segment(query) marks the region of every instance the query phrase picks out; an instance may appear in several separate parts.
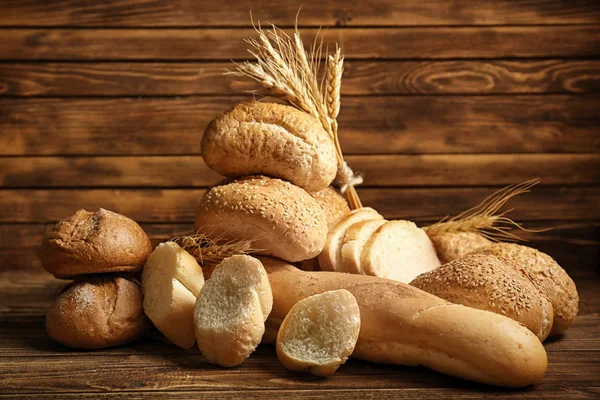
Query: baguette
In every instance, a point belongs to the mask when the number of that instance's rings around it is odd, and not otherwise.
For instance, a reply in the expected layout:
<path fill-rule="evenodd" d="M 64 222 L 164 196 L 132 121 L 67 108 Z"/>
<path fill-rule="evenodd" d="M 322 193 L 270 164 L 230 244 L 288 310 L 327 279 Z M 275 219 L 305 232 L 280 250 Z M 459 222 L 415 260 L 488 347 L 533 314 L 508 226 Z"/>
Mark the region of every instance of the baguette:
<path fill-rule="evenodd" d="M 547 367 L 547 356 L 543 346 L 536 336 L 520 324 L 502 315 L 453 304 L 406 284 L 376 277 L 325 272 L 304 272 L 280 260 L 269 258 L 261 258 L 268 273 L 274 300 L 272 312 L 267 323 L 267 331 L 271 333 L 264 337 L 265 341 L 272 339 L 273 333 L 289 311 L 297 302 L 312 295 L 338 289 L 346 289 L 354 295 L 360 308 L 361 327 L 357 344 L 353 356 L 368 361 L 407 365 L 422 365 L 442 373 L 492 385 L 511 387 L 523 387 L 533 383 L 542 377 Z"/>

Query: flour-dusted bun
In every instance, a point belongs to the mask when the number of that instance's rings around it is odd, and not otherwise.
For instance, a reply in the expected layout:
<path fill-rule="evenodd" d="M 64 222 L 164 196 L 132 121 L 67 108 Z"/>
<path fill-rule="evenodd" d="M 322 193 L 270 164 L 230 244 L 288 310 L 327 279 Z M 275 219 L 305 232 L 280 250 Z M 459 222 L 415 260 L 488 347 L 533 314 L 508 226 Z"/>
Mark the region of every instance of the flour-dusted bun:
<path fill-rule="evenodd" d="M 292 262 L 300 261 L 312 258 L 319 254 L 323 248 L 327 234 L 327 221 L 323 211 L 316 201 L 304 190 L 286 181 L 261 176 L 243 178 L 227 184 L 211 188 L 202 199 L 196 215 L 195 228 L 214 240 L 251 240 L 257 254 L 270 255 Z"/>
<path fill-rule="evenodd" d="M 47 313 L 46 320 L 46 330 L 51 339 L 63 345 L 74 348 L 91 349 L 98 349 L 117 346 L 132 342 L 148 331 L 153 326 L 144 314 L 142 306 L 143 297 L 140 285 L 135 281 L 115 273 L 114 275 L 98 275 L 81 278 L 68 285 L 52 304 Z"/>
<path fill-rule="evenodd" d="M 346 200 L 337 190 L 330 186 L 319 191 L 311 193 L 312 197 L 316 200 L 324 211 L 327 219 L 329 230 L 336 226 L 339 221 L 345 216 L 350 213 L 350 209 Z"/>
<path fill-rule="evenodd" d="M 361 255 L 365 245 L 375 232 L 387 221 L 380 219 L 374 220 L 367 220 L 356 223 L 350 226 L 346 232 L 343 242 L 341 251 L 343 268 L 345 272 L 357 274 L 364 274 L 361 264 Z"/>
<path fill-rule="evenodd" d="M 342 245 L 347 229 L 352 225 L 360 221 L 378 219 L 384 219 L 378 212 L 371 208 L 364 207 L 352 211 L 340 220 L 336 226 L 329 231 L 323 250 L 318 257 L 320 268 L 325 271 L 343 272 L 342 249 Z"/>
<path fill-rule="evenodd" d="M 526 276 L 509 265 L 502 259 L 493 255 L 472 254 L 443 265 L 432 271 L 422 274 L 412 281 L 411 285 L 442 298 L 450 302 L 502 314 L 523 324 L 529 329 L 542 341 L 549 335 L 553 321 L 553 308 L 545 295 L 540 293 Z"/>
<path fill-rule="evenodd" d="M 280 104 L 261 102 L 239 103 L 213 120 L 205 130 L 201 146 L 202 156 L 209 167 L 223 175 L 230 177 L 238 177 L 258 174 L 281 178 L 309 191 L 318 191 L 328 186 L 336 176 L 337 170 L 336 150 L 333 141 L 317 119 L 295 108 Z"/>
<path fill-rule="evenodd" d="M 365 274 L 391 279 L 404 283 L 408 283 L 417 276 L 441 265 L 434 248 L 427 234 L 412 222 L 398 220 L 385 223 L 374 233 L 364 246 L 361 256 L 361 266 Z"/>
<path fill-rule="evenodd" d="M 166 338 L 179 347 L 187 349 L 194 345 L 195 339 L 193 328 L 193 309 L 198 295 L 204 283 L 203 271 L 194 258 L 177 244 L 173 242 L 160 243 L 147 260 L 142 273 L 142 287 L 144 294 L 144 311 Z"/>
<path fill-rule="evenodd" d="M 69 278 L 80 275 L 119 272 L 131 272 L 140 270 L 152 250 L 152 246 L 148 237 L 141 227 L 134 221 L 122 215 L 101 208 L 96 212 L 89 212 L 85 210 L 81 210 L 61 221 L 47 234 L 42 246 L 40 257 L 43 267 L 57 278 Z"/>
<path fill-rule="evenodd" d="M 451 232 L 437 235 L 429 235 L 430 238 L 436 250 L 439 259 L 442 264 L 458 259 L 481 248 L 492 244 L 492 242 L 476 232 Z"/>
<path fill-rule="evenodd" d="M 422 365 L 443 373 L 493 385 L 513 387 L 527 386 L 541 378 L 547 367 L 547 357 L 544 347 L 536 336 L 524 326 L 513 320 L 499 314 L 451 303 L 406 284 L 377 277 L 329 272 L 304 272 L 280 260 L 265 257 L 260 259 L 268 273 L 273 295 L 273 309 L 266 323 L 269 335 L 265 334 L 264 341 L 271 344 L 278 326 L 297 302 L 312 295 L 339 289 L 345 289 L 352 293 L 360 307 L 361 326 L 357 343 L 352 356 L 369 361 L 405 365 Z"/>
<path fill-rule="evenodd" d="M 236 255 L 226 259 L 214 269 L 211 277 L 204 286 L 199 295 L 194 310 L 194 329 L 199 349 L 209 362 L 228 367 L 239 365 L 253 352 L 261 341 L 265 330 L 265 321 L 271 311 L 273 299 L 266 272 L 260 261 L 250 256 Z"/>
<path fill-rule="evenodd" d="M 278 358 L 285 367 L 294 371 L 305 371 L 320 376 L 327 376 L 332 374 L 344 363 L 354 350 L 360 330 L 360 313 L 358 305 L 353 295 L 346 290 L 342 289 L 311 296 L 296 303 L 288 313 L 280 327 L 276 343 L 276 349 Z"/>
<path fill-rule="evenodd" d="M 561 266 L 551 256 L 532 248 L 512 243 L 496 243 L 476 251 L 483 254 L 492 254 L 508 260 L 512 266 L 525 273 L 540 292 L 544 293 L 553 305 L 554 314 L 553 325 L 550 334 L 555 335 L 566 331 L 572 324 L 578 312 L 579 298 L 575 283 Z"/>

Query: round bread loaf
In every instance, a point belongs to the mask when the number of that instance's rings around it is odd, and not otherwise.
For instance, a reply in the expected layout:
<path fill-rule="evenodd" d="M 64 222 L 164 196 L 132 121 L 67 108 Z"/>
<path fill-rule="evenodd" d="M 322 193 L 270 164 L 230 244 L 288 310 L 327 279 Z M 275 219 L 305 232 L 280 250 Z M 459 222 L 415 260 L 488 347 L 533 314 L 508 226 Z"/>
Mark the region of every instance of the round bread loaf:
<path fill-rule="evenodd" d="M 46 330 L 51 339 L 63 345 L 74 348 L 97 349 L 122 345 L 134 341 L 149 330 L 153 326 L 142 310 L 143 297 L 140 285 L 136 282 L 125 277 L 117 275 L 99 275 L 88 277 L 75 281 L 68 285 L 49 308 L 46 318 Z"/>
<path fill-rule="evenodd" d="M 96 212 L 89 212 L 83 209 L 56 224 L 52 231 L 47 234 L 42 246 L 40 257 L 44 269 L 58 278 L 64 279 L 80 275 L 119 272 L 133 272 L 141 269 L 152 250 L 152 246 L 148 237 L 141 227 L 134 221 L 122 215 L 101 208 Z"/>
<path fill-rule="evenodd" d="M 420 275 L 412 281 L 411 285 L 453 303 L 502 314 L 523 324 L 530 330 L 542 341 L 548 336 L 552 327 L 553 319 L 553 312 L 552 305 L 545 295 L 539 292 L 526 276 L 508 265 L 500 258 L 492 255 L 472 254 L 445 264 L 429 272 Z"/>
<path fill-rule="evenodd" d="M 323 211 L 316 201 L 304 190 L 288 182 L 262 176 L 256 176 L 240 179 L 224 185 L 211 188 L 202 199 L 196 215 L 196 229 L 216 241 L 251 240 L 256 254 L 271 255 L 290 262 L 306 260 L 319 254 L 323 248 L 327 234 L 327 221 Z"/>
<path fill-rule="evenodd" d="M 539 291 L 545 294 L 552 304 L 554 311 L 554 320 L 551 335 L 559 334 L 567 330 L 573 322 L 578 312 L 579 298 L 575 283 L 561 266 L 551 256 L 532 248 L 512 243 L 496 243 L 476 251 L 482 254 L 493 254 L 509 261 L 510 265 L 526 274 Z"/>
<path fill-rule="evenodd" d="M 350 209 L 346 200 L 337 190 L 330 186 L 316 192 L 311 193 L 311 195 L 319 204 L 325 213 L 327 219 L 329 231 L 330 230 L 337 225 L 337 224 L 342 218 L 350 213 Z"/>
<path fill-rule="evenodd" d="M 452 232 L 439 235 L 429 235 L 430 238 L 434 246 L 439 259 L 442 264 L 458 259 L 483 247 L 492 244 L 492 242 L 479 234 L 475 232 Z"/>
<path fill-rule="evenodd" d="M 333 141 L 317 119 L 295 108 L 280 104 L 260 102 L 239 103 L 213 120 L 205 130 L 201 145 L 201 152 L 207 166 L 225 176 L 236 177 L 258 174 L 281 178 L 309 191 L 318 191 L 328 186 L 336 176 L 337 170 L 336 150 Z"/>

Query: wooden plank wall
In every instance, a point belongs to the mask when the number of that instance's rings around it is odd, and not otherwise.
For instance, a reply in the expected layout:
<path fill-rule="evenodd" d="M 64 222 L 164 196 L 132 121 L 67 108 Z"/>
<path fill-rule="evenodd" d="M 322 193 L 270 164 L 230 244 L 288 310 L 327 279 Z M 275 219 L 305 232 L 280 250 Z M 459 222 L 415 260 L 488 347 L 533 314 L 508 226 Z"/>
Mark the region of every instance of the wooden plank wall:
<path fill-rule="evenodd" d="M 44 232 L 57 220 L 80 208 L 104 207 L 127 214 L 141 223 L 156 240 L 190 230 L 195 207 L 206 187 L 219 179 L 201 161 L 199 144 L 204 127 L 218 113 L 248 96 L 249 83 L 221 75 L 230 61 L 248 58 L 243 38 L 252 36 L 248 10 L 258 19 L 290 28 L 301 4 L 300 27 L 309 40 L 320 26 L 327 26 L 326 39 L 340 43 L 346 55 L 340 128 L 341 143 L 351 165 L 365 174 L 365 184 L 358 190 L 365 204 L 377 208 L 389 218 L 411 218 L 423 224 L 470 207 L 501 186 L 540 176 L 542 183 L 532 193 L 513 200 L 513 218 L 533 228 L 556 226 L 552 232 L 526 236 L 551 255 L 558 242 L 564 254 L 553 254 L 563 263 L 579 258 L 591 270 L 598 263 L 600 219 L 600 7 L 597 0 L 378 0 L 349 2 L 340 0 L 254 1 L 56 0 L 0 1 L 0 269 L 40 268 L 35 254 Z M 569 271 L 583 276 L 590 271 Z"/>

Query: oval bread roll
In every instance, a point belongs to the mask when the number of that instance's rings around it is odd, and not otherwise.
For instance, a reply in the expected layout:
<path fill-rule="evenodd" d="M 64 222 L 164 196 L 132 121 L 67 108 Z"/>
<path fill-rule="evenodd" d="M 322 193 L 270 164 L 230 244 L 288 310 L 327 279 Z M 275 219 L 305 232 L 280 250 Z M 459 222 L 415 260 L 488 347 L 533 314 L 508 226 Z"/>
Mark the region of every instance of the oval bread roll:
<path fill-rule="evenodd" d="M 411 221 L 387 221 L 376 231 L 367 242 L 361 255 L 361 266 L 365 274 L 386 278 L 405 283 L 409 283 L 414 278 L 422 273 L 432 270 L 441 264 L 430 240 L 426 233 Z"/>
<path fill-rule="evenodd" d="M 195 225 L 198 230 L 215 240 L 251 240 L 257 254 L 272 255 L 290 262 L 300 261 L 312 258 L 319 254 L 323 248 L 327 234 L 327 222 L 323 211 L 316 201 L 303 189 L 281 180 L 262 176 L 254 176 L 241 179 L 209 190 L 202 199 L 197 212 Z"/>
<path fill-rule="evenodd" d="M 344 271 L 342 257 L 342 246 L 345 235 L 348 228 L 355 223 L 366 220 L 384 219 L 379 213 L 373 209 L 368 207 L 363 207 L 352 211 L 341 220 L 333 229 L 329 230 L 323 251 L 319 254 L 318 259 L 320 268 L 324 271 L 331 271 L 340 272 Z"/>
<path fill-rule="evenodd" d="M 504 315 L 521 323 L 534 333 L 541 341 L 545 340 L 549 334 L 553 324 L 553 310 L 552 305 L 547 299 L 545 295 L 540 293 L 527 277 L 507 264 L 504 260 L 492 255 L 472 254 L 443 265 L 432 271 L 420 275 L 412 281 L 411 285 L 451 302 Z"/>
<path fill-rule="evenodd" d="M 88 349 L 98 349 L 117 346 L 132 342 L 150 330 L 152 325 L 144 314 L 142 306 L 143 297 L 140 285 L 136 282 L 120 275 L 95 275 L 77 280 L 68 285 L 52 304 L 48 311 L 46 318 L 46 330 L 51 339 L 68 347 Z"/>
<path fill-rule="evenodd" d="M 41 262 L 45 270 L 51 273 L 57 278 L 64 279 L 80 275 L 120 272 L 134 272 L 140 270 L 152 250 L 152 245 L 147 235 L 136 222 L 125 216 L 101 208 L 96 212 L 89 212 L 83 209 L 57 223 L 53 229 L 47 234 L 43 243 L 40 255 Z"/>
<path fill-rule="evenodd" d="M 353 295 L 346 290 L 342 289 L 311 296 L 296 303 L 288 313 L 280 327 L 276 344 L 276 352 L 281 363 L 287 368 L 294 371 L 307 371 L 319 376 L 326 376 L 331 375 L 338 369 L 340 365 L 344 364 L 355 348 L 360 328 L 360 313 L 358 305 Z"/>
<path fill-rule="evenodd" d="M 194 310 L 194 330 L 198 347 L 209 362 L 228 367 L 239 365 L 253 352 L 261 341 L 265 330 L 265 321 L 271 311 L 273 299 L 266 272 L 260 261 L 252 257 L 243 255 L 237 255 L 228 258 L 216 266 L 211 277 L 204 286 L 199 295 Z"/>
<path fill-rule="evenodd" d="M 367 220 L 356 223 L 350 226 L 346 232 L 343 242 L 341 251 L 342 257 L 342 261 L 344 272 L 358 274 L 365 274 L 360 263 L 361 259 L 361 255 L 365 245 L 377 229 L 387 222 L 387 221 L 380 219 L 374 220 Z"/>
<path fill-rule="evenodd" d="M 451 232 L 439 235 L 429 235 L 430 238 L 436 250 L 439 259 L 442 264 L 464 257 L 466 255 L 493 243 L 476 232 Z"/>
<path fill-rule="evenodd" d="M 346 200 L 337 190 L 330 186 L 319 191 L 311 193 L 311 195 L 319 204 L 325 213 L 328 224 L 328 229 L 332 230 L 343 217 L 350 213 L 350 209 Z"/>
<path fill-rule="evenodd" d="M 230 177 L 237 177 L 260 174 L 284 179 L 311 192 L 320 190 L 328 186 L 336 176 L 337 170 L 336 150 L 333 141 L 318 120 L 308 114 L 290 106 L 263 102 L 248 102 L 238 104 L 213 120 L 206 129 L 202 139 L 201 150 L 204 160 L 209 167 L 223 175 Z"/>
<path fill-rule="evenodd" d="M 512 243 L 496 243 L 476 251 L 482 254 L 492 254 L 508 260 L 510 265 L 526 274 L 533 284 L 541 293 L 545 294 L 552 304 L 554 312 L 553 325 L 550 334 L 554 336 L 565 331 L 572 325 L 578 312 L 579 298 L 575 284 L 564 269 L 550 256 L 532 248 Z"/>
<path fill-rule="evenodd" d="M 443 373 L 492 385 L 518 387 L 530 385 L 542 377 L 547 367 L 547 357 L 544 347 L 534 334 L 518 322 L 498 314 L 451 303 L 406 284 L 377 277 L 327 272 L 304 272 L 280 260 L 261 257 L 261 261 L 268 273 L 273 295 L 273 308 L 267 323 L 269 336 L 265 335 L 265 340 L 273 339 L 278 326 L 293 306 L 299 301 L 312 295 L 338 289 L 346 289 L 353 294 L 360 309 L 361 326 L 356 347 L 352 356 L 369 361 L 407 365 L 422 365 Z"/>
<path fill-rule="evenodd" d="M 204 283 L 203 272 L 196 259 L 174 242 L 160 243 L 147 260 L 142 273 L 142 287 L 144 294 L 144 310 L 159 331 L 174 344 L 186 350 L 194 345 L 195 339 L 193 328 L 193 309 L 198 295 Z"/>

